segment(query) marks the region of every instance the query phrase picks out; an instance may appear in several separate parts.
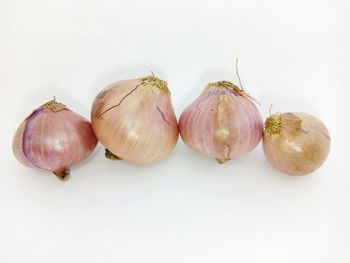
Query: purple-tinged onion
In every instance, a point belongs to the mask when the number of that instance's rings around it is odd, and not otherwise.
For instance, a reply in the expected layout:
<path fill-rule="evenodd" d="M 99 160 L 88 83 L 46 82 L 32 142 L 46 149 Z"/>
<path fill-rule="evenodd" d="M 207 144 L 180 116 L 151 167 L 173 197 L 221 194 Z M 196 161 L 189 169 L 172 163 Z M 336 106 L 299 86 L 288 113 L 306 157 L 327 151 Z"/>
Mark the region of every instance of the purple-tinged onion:
<path fill-rule="evenodd" d="M 33 111 L 21 124 L 14 135 L 13 142 L 13 151 L 18 161 L 27 166 L 51 171 L 61 180 L 67 179 L 69 174 L 69 168 L 86 158 L 96 147 L 97 141 L 90 123 L 84 118 L 69 109 L 63 104 L 52 100 Z"/>
<path fill-rule="evenodd" d="M 270 164 L 278 170 L 290 175 L 306 175 L 318 169 L 325 161 L 330 150 L 331 139 L 328 130 L 321 120 L 309 114 L 298 112 L 296 113 L 290 113 L 274 114 L 267 118 L 265 122 L 265 126 L 263 138 L 263 147 L 265 155 Z"/>
<path fill-rule="evenodd" d="M 205 155 L 213 157 L 220 163 L 248 153 L 254 149 L 261 140 L 263 128 L 262 119 L 259 112 L 249 96 L 244 90 L 239 88 L 232 83 L 227 81 L 220 81 L 215 83 L 209 83 L 199 97 L 185 109 L 180 118 L 179 123 L 180 134 L 184 142 L 190 147 Z"/>
<path fill-rule="evenodd" d="M 110 85 L 98 94 L 92 106 L 91 117 L 92 126 L 97 137 L 106 148 L 106 157 L 112 159 L 122 159 L 142 164 L 150 163 L 164 158 L 176 145 L 178 138 L 178 127 L 176 117 L 172 107 L 170 93 L 166 82 L 152 75 L 147 77 L 128 80 L 123 80 Z"/>

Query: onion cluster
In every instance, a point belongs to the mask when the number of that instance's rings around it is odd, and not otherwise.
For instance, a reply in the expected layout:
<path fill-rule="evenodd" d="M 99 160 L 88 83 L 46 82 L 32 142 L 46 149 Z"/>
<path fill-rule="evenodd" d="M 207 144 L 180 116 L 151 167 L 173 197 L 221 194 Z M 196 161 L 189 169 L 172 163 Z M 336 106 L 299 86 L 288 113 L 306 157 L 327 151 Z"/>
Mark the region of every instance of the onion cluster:
<path fill-rule="evenodd" d="M 278 170 L 290 175 L 306 175 L 316 170 L 325 162 L 330 150 L 331 138 L 326 126 L 318 119 L 310 114 L 298 112 L 292 113 L 270 114 L 264 124 L 253 99 L 241 88 L 228 81 L 220 81 L 208 84 L 201 93 L 182 113 L 178 123 L 172 106 L 170 92 L 166 82 L 158 78 L 153 74 L 148 76 L 139 78 L 119 81 L 108 86 L 96 96 L 91 109 L 91 123 L 54 99 L 37 108 L 21 123 L 13 138 L 13 151 L 17 159 L 26 166 L 52 171 L 60 180 L 67 179 L 71 167 L 86 158 L 96 147 L 98 140 L 106 147 L 105 157 L 116 160 L 122 159 L 141 164 L 153 163 L 165 158 L 175 146 L 180 134 L 186 145 L 200 153 L 215 159 L 220 163 L 245 155 L 252 151 L 263 138 L 263 149 L 268 162 Z"/>

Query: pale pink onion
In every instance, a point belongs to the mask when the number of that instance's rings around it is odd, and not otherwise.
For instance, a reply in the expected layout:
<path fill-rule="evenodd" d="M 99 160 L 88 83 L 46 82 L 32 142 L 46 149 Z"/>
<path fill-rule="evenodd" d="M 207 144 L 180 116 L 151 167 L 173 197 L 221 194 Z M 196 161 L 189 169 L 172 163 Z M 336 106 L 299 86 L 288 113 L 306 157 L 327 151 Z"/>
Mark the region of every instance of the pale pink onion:
<path fill-rule="evenodd" d="M 278 170 L 290 175 L 306 175 L 318 169 L 326 160 L 330 150 L 331 139 L 328 130 L 321 120 L 309 114 L 298 112 L 296 113 L 290 113 L 274 114 L 267 118 L 265 122 L 265 127 L 263 139 L 263 147 L 265 155 L 270 164 Z"/>
<path fill-rule="evenodd" d="M 262 120 L 259 112 L 247 93 L 230 82 L 226 81 L 220 81 L 215 83 L 209 83 L 199 97 L 183 111 L 179 121 L 179 126 L 180 134 L 183 140 L 188 146 L 201 153 L 217 159 L 219 163 L 247 154 L 254 149 L 261 140 L 263 127 Z"/>
<path fill-rule="evenodd" d="M 176 117 L 172 107 L 170 93 L 166 82 L 152 75 L 147 77 L 119 81 L 107 87 L 98 94 L 92 106 L 91 115 L 91 120 L 93 128 L 97 137 L 106 148 L 106 157 L 113 159 L 122 159 L 142 164 L 154 162 L 163 159 L 176 145 L 178 138 L 178 127 Z"/>
<path fill-rule="evenodd" d="M 69 168 L 86 158 L 92 152 L 96 146 L 97 140 L 94 134 L 90 123 L 84 118 L 69 109 L 63 104 L 52 100 L 32 112 L 21 124 L 14 135 L 13 142 L 13 151 L 17 159 L 23 164 L 27 166 L 51 171 L 61 180 L 68 178 L 69 172 Z"/>

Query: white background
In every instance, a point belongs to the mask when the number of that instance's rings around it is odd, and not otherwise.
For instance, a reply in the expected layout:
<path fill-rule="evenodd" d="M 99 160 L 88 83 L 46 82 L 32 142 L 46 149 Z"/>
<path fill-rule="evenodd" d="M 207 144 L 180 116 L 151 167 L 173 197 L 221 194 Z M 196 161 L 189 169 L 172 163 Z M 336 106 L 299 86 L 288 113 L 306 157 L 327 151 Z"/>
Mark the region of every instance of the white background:
<path fill-rule="evenodd" d="M 0 201 L 0 262 L 150 262 L 154 263 L 191 262 L 255 262 L 264 263 L 285 262 L 350 263 L 350 202 L 349 147 L 350 43 L 350 2 L 346 0 L 247 1 L 239 0 L 194 1 L 78 0 L 0 0 L 0 158 L 1 162 Z M 88 118 L 93 99 L 102 88 L 114 81 L 147 75 L 151 71 L 168 82 L 177 116 L 202 90 L 209 81 L 228 80 L 236 82 L 234 57 L 239 57 L 241 78 L 245 89 L 261 103 L 260 110 L 264 119 L 272 102 L 274 111 L 303 111 L 319 116 L 328 127 L 332 136 L 332 148 L 328 160 L 320 170 L 306 177 L 291 177 L 271 169 L 264 157 L 261 146 L 247 156 L 219 165 L 215 161 L 189 150 L 180 139 L 176 148 L 164 161 L 146 166 L 139 166 L 123 161 L 113 162 L 104 158 L 102 145 L 82 164 L 72 168 L 70 181 L 62 183 L 46 172 L 29 169 L 19 164 L 12 155 L 11 144 L 12 136 L 22 120 L 34 109 L 55 96 L 73 110 Z"/>

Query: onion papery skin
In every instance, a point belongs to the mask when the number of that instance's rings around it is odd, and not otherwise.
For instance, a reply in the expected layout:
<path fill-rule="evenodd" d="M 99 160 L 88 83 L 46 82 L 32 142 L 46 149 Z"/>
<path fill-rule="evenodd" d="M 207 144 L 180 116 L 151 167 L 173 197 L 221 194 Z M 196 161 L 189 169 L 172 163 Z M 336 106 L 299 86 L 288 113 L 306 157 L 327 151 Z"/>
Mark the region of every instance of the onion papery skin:
<path fill-rule="evenodd" d="M 88 120 L 70 110 L 64 105 L 53 100 L 43 105 L 34 111 L 21 123 L 14 136 L 12 146 L 15 157 L 23 164 L 30 167 L 52 171 L 59 179 L 64 180 L 68 178 L 69 172 L 69 168 L 86 158 L 95 148 L 97 144 L 97 139 Z"/>
<path fill-rule="evenodd" d="M 270 164 L 278 170 L 289 175 L 306 175 L 311 173 L 318 169 L 326 160 L 330 150 L 331 138 L 328 129 L 321 120 L 309 114 L 300 112 L 290 113 L 274 114 L 265 120 L 265 128 L 263 138 L 263 149 L 266 157 Z"/>
<path fill-rule="evenodd" d="M 259 112 L 249 96 L 244 91 L 228 81 L 221 81 L 214 83 L 209 83 L 199 97 L 184 110 L 180 117 L 179 124 L 180 135 L 185 143 L 193 149 L 205 155 L 213 157 L 220 163 L 246 154 L 253 150 L 261 140 L 263 128 L 262 118 Z"/>
<path fill-rule="evenodd" d="M 91 115 L 91 122 L 94 130 L 97 137 L 106 148 L 106 157 L 113 159 L 121 159 L 140 164 L 146 164 L 155 162 L 165 158 L 176 145 L 178 138 L 178 126 L 176 117 L 171 102 L 171 96 L 165 81 L 158 79 L 153 75 L 146 77 L 119 81 L 107 87 L 98 94 L 92 106 Z"/>

